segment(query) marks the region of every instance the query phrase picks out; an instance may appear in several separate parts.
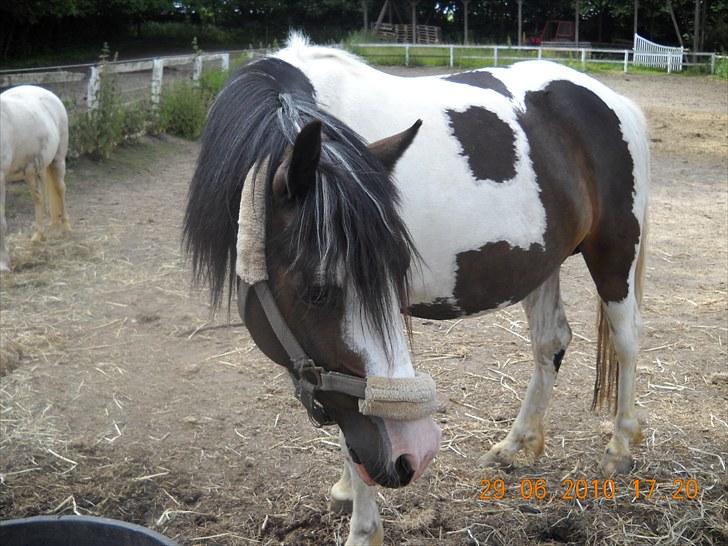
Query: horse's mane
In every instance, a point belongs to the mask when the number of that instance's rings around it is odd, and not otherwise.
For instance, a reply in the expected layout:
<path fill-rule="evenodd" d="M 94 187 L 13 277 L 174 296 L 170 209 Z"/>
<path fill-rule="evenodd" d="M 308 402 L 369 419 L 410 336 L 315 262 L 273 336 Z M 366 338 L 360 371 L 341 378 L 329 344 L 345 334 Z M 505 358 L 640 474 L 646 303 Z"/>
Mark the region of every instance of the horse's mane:
<path fill-rule="evenodd" d="M 275 240 L 286 240 L 292 272 L 300 274 L 307 285 L 340 284 L 343 275 L 360 299 L 364 316 L 379 333 L 384 334 L 391 326 L 391 305 L 396 297 L 402 308 L 406 308 L 408 267 L 413 248 L 409 235 L 398 213 L 398 193 L 381 163 L 367 148 L 362 138 L 337 119 L 316 107 L 313 86 L 301 71 L 280 59 L 268 58 L 245 66 L 231 78 L 211 108 L 201 140 L 201 149 L 195 173 L 190 186 L 184 224 L 184 248 L 191 257 L 195 281 L 209 283 L 213 307 L 219 306 L 227 283 L 229 299 L 234 292 L 237 224 L 241 193 L 247 173 L 269 157 L 266 185 L 270 205 L 270 189 L 275 170 L 303 126 L 316 118 L 322 122 L 323 141 L 316 183 L 296 208 L 297 213 L 287 233 L 275 234 Z"/>
<path fill-rule="evenodd" d="M 343 65 L 352 70 L 356 70 L 377 71 L 367 64 L 366 60 L 356 55 L 338 47 L 329 47 L 316 45 L 312 44 L 306 35 L 299 31 L 290 31 L 285 48 L 277 52 L 276 56 L 286 60 L 290 58 L 295 58 L 305 61 L 333 60 Z"/>

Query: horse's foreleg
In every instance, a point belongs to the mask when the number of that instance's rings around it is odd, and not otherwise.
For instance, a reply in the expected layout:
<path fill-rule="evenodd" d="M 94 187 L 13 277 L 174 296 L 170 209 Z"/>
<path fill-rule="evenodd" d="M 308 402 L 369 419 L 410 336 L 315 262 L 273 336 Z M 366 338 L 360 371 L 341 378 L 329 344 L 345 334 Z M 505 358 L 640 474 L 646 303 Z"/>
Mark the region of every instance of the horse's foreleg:
<path fill-rule="evenodd" d="M 25 178 L 30 188 L 35 210 L 35 218 L 34 231 L 30 241 L 36 242 L 44 240 L 45 208 L 44 195 L 42 183 L 42 169 L 33 166 L 26 169 L 25 174 Z"/>
<path fill-rule="evenodd" d="M 334 496 L 334 489 L 341 483 L 340 493 L 347 493 L 347 484 L 351 492 L 352 510 L 349 534 L 345 546 L 380 546 L 383 542 L 383 529 L 376 501 L 376 488 L 365 484 L 360 478 L 349 456 L 344 438 L 342 433 L 340 439 L 345 458 L 345 468 L 341 479 L 332 489 L 332 500 Z"/>
<path fill-rule="evenodd" d="M 630 442 L 638 443 L 641 439 L 641 428 L 635 414 L 635 378 L 641 326 L 640 314 L 636 299 L 630 290 L 630 294 L 624 301 L 617 303 L 611 302 L 603 306 L 609 323 L 611 340 L 619 365 L 617 390 L 618 394 L 613 436 L 608 444 L 601 462 L 602 471 L 608 476 L 616 473 L 625 474 L 631 471 L 633 463 L 630 447 Z"/>
<path fill-rule="evenodd" d="M 70 225 L 65 203 L 65 196 L 66 188 L 64 179 L 65 177 L 65 159 L 56 159 L 48 166 L 46 182 L 48 200 L 51 223 L 50 229 L 55 233 L 70 231 Z"/>
<path fill-rule="evenodd" d="M 331 500 L 329 508 L 332 512 L 349 514 L 352 512 L 354 495 L 352 487 L 350 471 L 346 453 L 344 454 L 345 461 L 343 467 L 341 478 L 332 486 L 330 492 Z M 342 434 L 340 439 L 343 451 L 345 448 L 345 441 Z"/>
<path fill-rule="evenodd" d="M 7 228 L 5 208 L 6 194 L 6 182 L 4 173 L 0 171 L 0 271 L 10 271 L 10 261 L 7 246 Z"/>
<path fill-rule="evenodd" d="M 552 276 L 526 298 L 523 303 L 528 320 L 535 363 L 535 368 L 517 418 L 505 439 L 495 445 L 479 460 L 482 465 L 501 464 L 511 464 L 517 452 L 524 449 L 536 456 L 543 452 L 544 444 L 543 419 L 552 395 L 553 386 L 562 360 L 571 339 L 571 331 L 567 321 L 560 296 L 559 274 L 557 270 Z"/>

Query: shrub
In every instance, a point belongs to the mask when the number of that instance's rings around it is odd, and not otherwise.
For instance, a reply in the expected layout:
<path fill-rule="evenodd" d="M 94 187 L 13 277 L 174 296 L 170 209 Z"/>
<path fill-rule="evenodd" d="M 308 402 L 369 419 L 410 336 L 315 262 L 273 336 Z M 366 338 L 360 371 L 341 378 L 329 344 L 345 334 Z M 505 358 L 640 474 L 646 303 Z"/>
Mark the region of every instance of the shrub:
<path fill-rule="evenodd" d="M 728 59 L 722 59 L 717 61 L 715 68 L 715 74 L 718 78 L 723 79 L 728 79 Z"/>
<path fill-rule="evenodd" d="M 191 82 L 181 81 L 175 83 L 172 88 L 167 91 L 162 95 L 159 113 L 160 130 L 164 132 L 191 139 L 197 138 L 201 132 L 209 103 L 208 95 L 199 87 L 194 87 Z"/>
<path fill-rule="evenodd" d="M 208 70 L 204 70 L 200 78 L 199 85 L 201 91 L 210 101 L 213 100 L 224 86 L 229 76 L 229 72 L 221 69 L 210 69 Z"/>
<path fill-rule="evenodd" d="M 96 159 L 107 158 L 111 152 L 123 139 L 125 117 L 114 75 L 109 72 L 108 67 L 109 51 L 105 43 L 100 57 L 99 72 L 99 85 L 95 96 L 96 108 L 90 111 L 71 115 L 70 126 L 71 149 L 74 154 L 87 154 Z"/>
<path fill-rule="evenodd" d="M 125 141 L 135 141 L 150 129 L 151 122 L 153 115 L 151 105 L 147 102 L 143 102 L 126 106 L 123 110 L 123 115 L 122 136 Z"/>

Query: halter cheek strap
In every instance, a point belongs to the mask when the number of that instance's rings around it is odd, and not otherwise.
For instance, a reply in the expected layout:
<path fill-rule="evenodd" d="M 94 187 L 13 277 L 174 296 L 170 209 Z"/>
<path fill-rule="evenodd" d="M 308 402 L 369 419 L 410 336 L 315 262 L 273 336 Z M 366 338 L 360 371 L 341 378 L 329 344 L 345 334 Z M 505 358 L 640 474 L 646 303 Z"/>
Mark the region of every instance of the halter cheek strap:
<path fill-rule="evenodd" d="M 326 370 L 316 365 L 300 345 L 284 319 L 274 299 L 267 281 L 260 281 L 251 286 L 241 281 L 239 288 L 239 296 L 238 301 L 239 313 L 244 321 L 248 292 L 253 289 L 262 307 L 268 321 L 278 340 L 288 356 L 291 366 L 288 370 L 294 385 L 296 398 L 302 403 L 314 425 L 321 426 L 336 424 L 315 397 L 316 391 L 341 393 L 359 399 L 365 399 L 367 381 L 363 378 Z"/>
<path fill-rule="evenodd" d="M 342 373 L 329 371 L 315 364 L 300 345 L 281 314 L 267 281 L 260 281 L 251 286 L 243 282 L 239 284 L 238 309 L 244 322 L 248 294 L 251 289 L 255 292 L 270 325 L 292 364 L 288 369 L 295 388 L 295 394 L 306 410 L 312 423 L 318 427 L 336 424 L 315 396 L 316 392 L 334 392 L 358 399 L 359 410 L 361 414 L 397 420 L 413 420 L 431 415 L 437 408 L 436 387 L 433 379 L 425 373 L 416 373 L 415 377 L 397 378 L 370 376 L 366 379 Z"/>

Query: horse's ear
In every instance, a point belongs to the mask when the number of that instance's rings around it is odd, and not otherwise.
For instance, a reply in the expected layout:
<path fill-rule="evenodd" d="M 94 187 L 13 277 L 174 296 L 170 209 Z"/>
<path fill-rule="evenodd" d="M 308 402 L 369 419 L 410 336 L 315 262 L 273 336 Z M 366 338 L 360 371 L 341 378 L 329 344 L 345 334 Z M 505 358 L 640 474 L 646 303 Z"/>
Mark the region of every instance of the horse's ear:
<path fill-rule="evenodd" d="M 418 119 L 411 127 L 402 132 L 372 143 L 368 146 L 369 150 L 378 158 L 389 172 L 392 172 L 397 162 L 411 144 L 417 134 L 419 129 L 422 124 L 422 120 Z"/>
<path fill-rule="evenodd" d="M 314 120 L 303 127 L 297 137 L 291 155 L 286 180 L 287 197 L 291 199 L 304 196 L 314 186 L 321 153 L 321 124 L 320 120 Z"/>

